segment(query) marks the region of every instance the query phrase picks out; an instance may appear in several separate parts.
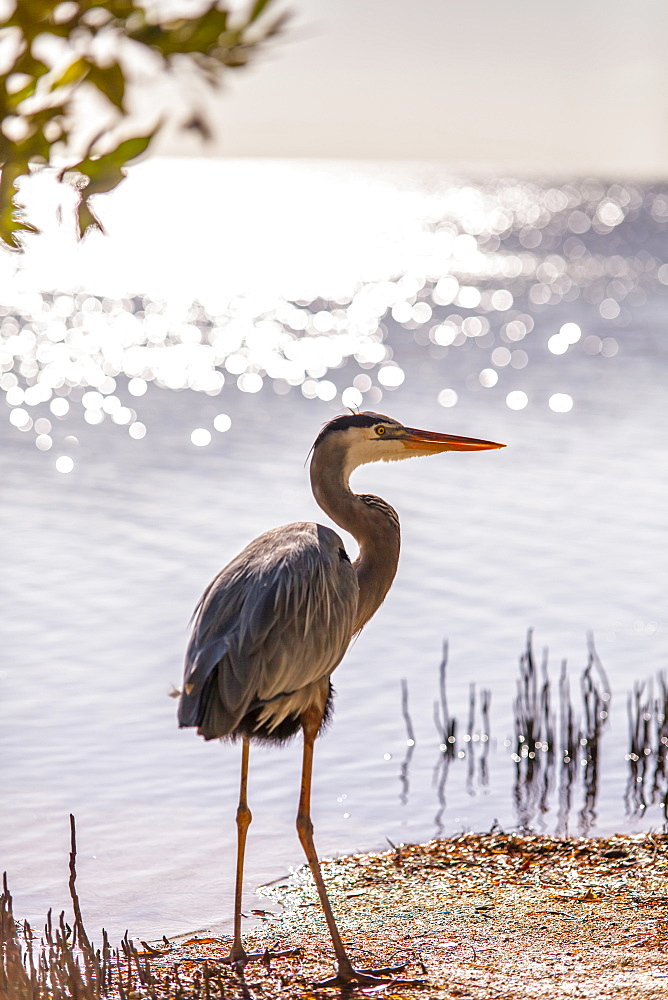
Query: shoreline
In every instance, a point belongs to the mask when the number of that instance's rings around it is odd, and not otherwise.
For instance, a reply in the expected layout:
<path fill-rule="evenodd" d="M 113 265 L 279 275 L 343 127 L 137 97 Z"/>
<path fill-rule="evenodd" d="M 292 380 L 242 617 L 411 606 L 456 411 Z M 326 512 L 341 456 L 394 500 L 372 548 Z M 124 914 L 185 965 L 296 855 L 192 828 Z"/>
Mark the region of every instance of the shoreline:
<path fill-rule="evenodd" d="M 580 997 L 658 1000 L 668 995 L 668 835 L 646 835 L 564 839 L 494 834 L 470 834 L 382 852 L 322 861 L 323 872 L 342 935 L 355 965 L 367 966 L 408 963 L 404 977 L 422 981 L 420 985 L 388 985 L 376 991 L 382 996 L 407 998 L 498 997 L 519 1000 Z M 246 967 L 246 996 L 307 998 L 335 996 L 341 991 L 314 988 L 312 983 L 330 976 L 334 957 L 309 870 L 302 868 L 281 883 L 258 890 L 263 897 L 284 909 L 280 916 L 269 915 L 244 937 L 247 948 L 257 951 L 300 948 L 301 955 L 252 963 Z M 196 935 L 172 943 L 162 956 L 151 958 L 151 967 L 179 965 L 181 979 L 203 988 L 204 968 L 221 973 L 226 996 L 244 997 L 244 987 L 221 963 L 230 939 Z"/>
<path fill-rule="evenodd" d="M 71 928 L 63 914 L 58 921 L 49 919 L 40 939 L 24 922 L 13 918 L 11 892 L 3 891 L 0 945 L 0 1000 L 189 1000 L 300 998 L 306 1000 L 373 995 L 408 1000 L 447 1000 L 454 997 L 511 1000 L 565 1000 L 580 996 L 600 1000 L 663 1000 L 668 994 L 668 834 L 648 834 L 562 839 L 538 835 L 470 834 L 321 862 L 323 874 L 345 946 L 354 965 L 363 968 L 406 965 L 399 978 L 374 988 L 341 990 L 314 986 L 333 973 L 333 950 L 311 875 L 305 866 L 279 882 L 258 890 L 268 907 L 251 911 L 261 922 L 244 935 L 245 948 L 259 955 L 240 975 L 225 963 L 232 939 L 207 931 L 138 945 L 126 936 L 116 949 L 105 934 L 101 950 L 88 941 L 76 890 L 76 847 L 73 817 L 69 883 L 75 919 Z"/>

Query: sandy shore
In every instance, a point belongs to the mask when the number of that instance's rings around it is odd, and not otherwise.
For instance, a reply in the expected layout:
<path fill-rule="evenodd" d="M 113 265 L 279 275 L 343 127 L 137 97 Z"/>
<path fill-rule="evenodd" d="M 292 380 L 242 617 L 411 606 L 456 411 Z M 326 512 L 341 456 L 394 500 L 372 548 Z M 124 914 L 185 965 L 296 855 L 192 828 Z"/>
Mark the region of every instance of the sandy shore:
<path fill-rule="evenodd" d="M 342 933 L 355 965 L 367 967 L 407 962 L 403 978 L 421 980 L 419 985 L 390 984 L 372 992 L 382 996 L 409 998 L 573 998 L 656 1000 L 668 996 L 668 836 L 653 836 L 563 840 L 493 834 L 472 835 L 324 862 L 323 869 Z M 245 988 L 220 962 L 230 942 L 209 936 L 182 941 L 149 960 L 155 974 L 175 969 L 182 985 L 204 997 L 207 978 L 211 997 L 230 996 L 285 997 L 332 997 L 336 993 L 311 986 L 332 973 L 332 948 L 309 873 L 301 870 L 287 882 L 265 889 L 267 916 L 246 938 L 248 949 L 300 948 L 300 955 L 248 964 Z"/>

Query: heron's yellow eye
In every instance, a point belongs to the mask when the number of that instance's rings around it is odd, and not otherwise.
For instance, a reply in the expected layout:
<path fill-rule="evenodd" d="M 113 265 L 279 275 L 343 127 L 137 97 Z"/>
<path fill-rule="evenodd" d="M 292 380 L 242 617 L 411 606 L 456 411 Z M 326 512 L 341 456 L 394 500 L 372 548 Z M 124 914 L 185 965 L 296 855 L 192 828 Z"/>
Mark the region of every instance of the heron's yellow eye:
<path fill-rule="evenodd" d="M 383 426 L 377 426 L 375 429 L 377 435 L 381 436 L 385 434 L 385 427 Z"/>

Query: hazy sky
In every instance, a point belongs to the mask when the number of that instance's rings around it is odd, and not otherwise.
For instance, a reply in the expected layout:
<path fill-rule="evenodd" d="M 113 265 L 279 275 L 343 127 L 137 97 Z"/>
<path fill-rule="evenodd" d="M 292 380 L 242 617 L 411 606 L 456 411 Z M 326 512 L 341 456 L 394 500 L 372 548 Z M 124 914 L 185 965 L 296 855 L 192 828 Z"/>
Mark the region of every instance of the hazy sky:
<path fill-rule="evenodd" d="M 285 37 L 246 72 L 231 74 L 225 95 L 215 105 L 220 137 L 214 151 L 236 156 L 268 156 L 436 159 L 458 167 L 468 164 L 546 172 L 665 175 L 668 170 L 668 7 L 664 0 L 561 0 L 560 4 L 539 0 L 459 0 L 286 0 L 295 15 Z"/>

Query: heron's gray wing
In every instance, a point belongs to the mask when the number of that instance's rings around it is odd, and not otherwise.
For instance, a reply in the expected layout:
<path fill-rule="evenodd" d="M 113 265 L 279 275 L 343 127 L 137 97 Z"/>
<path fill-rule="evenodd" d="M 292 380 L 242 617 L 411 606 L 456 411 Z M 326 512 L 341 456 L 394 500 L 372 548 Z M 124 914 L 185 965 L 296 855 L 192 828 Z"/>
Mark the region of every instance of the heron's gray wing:
<path fill-rule="evenodd" d="M 179 709 L 179 721 L 182 726 L 197 725 L 207 738 L 231 734 L 249 708 L 294 692 L 327 676 L 342 659 L 353 631 L 358 597 L 358 581 L 338 535 L 330 529 L 313 523 L 296 523 L 272 530 L 256 539 L 211 582 L 196 612 L 193 633 L 186 656 L 184 688 Z M 206 730 L 201 729 L 206 715 Z"/>

